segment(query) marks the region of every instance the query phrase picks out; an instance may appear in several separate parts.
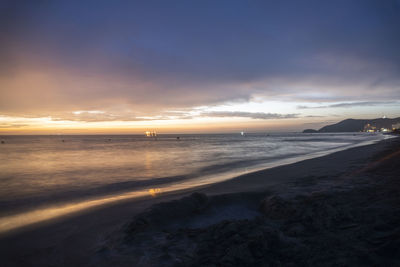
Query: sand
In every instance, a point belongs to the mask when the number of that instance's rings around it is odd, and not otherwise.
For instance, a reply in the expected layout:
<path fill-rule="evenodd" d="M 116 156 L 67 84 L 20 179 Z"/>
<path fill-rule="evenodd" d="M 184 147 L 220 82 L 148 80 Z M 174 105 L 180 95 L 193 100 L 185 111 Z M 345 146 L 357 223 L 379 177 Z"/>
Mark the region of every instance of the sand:
<path fill-rule="evenodd" d="M 398 138 L 383 141 L 377 144 L 354 148 L 326 156 L 249 174 L 227 181 L 205 187 L 156 197 L 125 201 L 72 215 L 36 225 L 0 236 L 0 256 L 5 266 L 149 266 L 172 265 L 179 266 L 212 265 L 235 266 L 256 265 L 335 266 L 358 265 L 362 266 L 381 265 L 395 266 L 400 264 L 400 211 L 399 182 L 400 142 Z"/>

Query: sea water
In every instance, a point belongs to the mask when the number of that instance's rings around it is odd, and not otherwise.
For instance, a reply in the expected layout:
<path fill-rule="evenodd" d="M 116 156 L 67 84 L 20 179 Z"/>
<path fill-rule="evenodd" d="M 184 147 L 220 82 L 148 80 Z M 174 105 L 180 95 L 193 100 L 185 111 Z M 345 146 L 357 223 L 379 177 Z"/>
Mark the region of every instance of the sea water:
<path fill-rule="evenodd" d="M 153 195 L 167 191 L 212 183 L 232 178 L 240 174 L 323 155 L 355 146 L 376 142 L 385 138 L 382 134 L 355 133 L 347 134 L 307 134 L 301 133 L 247 134 L 243 135 L 239 134 L 179 135 L 160 135 L 154 138 L 136 135 L 108 135 L 30 136 L 4 136 L 0 137 L 4 143 L 0 144 L 0 217 L 37 209 L 44 206 L 60 205 L 64 203 L 78 203 L 86 201 L 125 195 L 130 192 L 147 192 Z"/>

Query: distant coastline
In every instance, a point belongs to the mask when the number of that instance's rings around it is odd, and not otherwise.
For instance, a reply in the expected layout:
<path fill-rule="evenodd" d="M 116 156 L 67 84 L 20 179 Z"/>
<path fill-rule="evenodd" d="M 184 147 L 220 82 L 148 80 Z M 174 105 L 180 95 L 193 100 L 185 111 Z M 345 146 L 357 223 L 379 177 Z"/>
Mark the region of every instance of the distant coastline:
<path fill-rule="evenodd" d="M 324 126 L 318 130 L 314 129 L 305 129 L 302 133 L 327 133 L 350 132 L 381 132 L 385 133 L 394 132 L 399 132 L 400 128 L 400 117 L 396 118 L 387 118 L 365 119 L 347 119 L 331 125 Z"/>

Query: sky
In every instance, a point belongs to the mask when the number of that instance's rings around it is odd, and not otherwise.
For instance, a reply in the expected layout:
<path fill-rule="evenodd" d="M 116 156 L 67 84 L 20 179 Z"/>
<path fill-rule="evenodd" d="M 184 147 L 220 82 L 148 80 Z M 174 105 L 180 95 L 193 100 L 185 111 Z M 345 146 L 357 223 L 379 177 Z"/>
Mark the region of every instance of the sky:
<path fill-rule="evenodd" d="M 316 128 L 348 118 L 400 117 L 400 0 L 379 0 L 291 1 L 287 0 L 263 1 L 195 1 L 154 0 L 138 1 L 103 0 L 89 1 L 36 1 L 0 0 L 0 133 L 5 134 L 142 133 L 147 130 L 170 133 L 235 132 L 240 131 L 257 132 L 300 131 L 306 128 Z"/>

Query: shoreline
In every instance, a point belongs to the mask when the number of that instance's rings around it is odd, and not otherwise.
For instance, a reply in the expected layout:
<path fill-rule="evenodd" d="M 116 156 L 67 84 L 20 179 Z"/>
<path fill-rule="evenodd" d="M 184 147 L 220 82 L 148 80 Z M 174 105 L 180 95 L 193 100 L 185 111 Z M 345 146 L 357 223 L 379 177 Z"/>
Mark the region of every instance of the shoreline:
<path fill-rule="evenodd" d="M 194 191 L 205 193 L 209 196 L 221 196 L 242 192 L 275 192 L 290 188 L 285 195 L 308 192 L 304 184 L 312 184 L 323 176 L 324 183 L 315 187 L 321 189 L 333 187 L 333 177 L 341 177 L 345 174 L 360 168 L 366 164 L 377 153 L 384 151 L 388 144 L 400 142 L 398 138 L 384 140 L 375 144 L 357 147 L 337 152 L 324 156 L 301 161 L 296 163 L 250 173 L 219 183 L 205 186 L 195 190 L 191 189 L 164 195 L 154 198 L 134 201 L 126 200 L 115 205 L 111 204 L 88 211 L 78 213 L 46 223 L 40 226 L 36 225 L 28 228 L 23 231 L 9 234 L 0 237 L 2 256 L 7 263 L 25 265 L 31 262 L 42 262 L 44 255 L 36 252 L 51 248 L 55 253 L 44 266 L 55 261 L 62 265 L 70 265 L 74 264 L 85 265 L 98 248 L 98 242 L 110 233 L 118 230 L 131 220 L 134 214 L 138 214 L 153 204 L 168 201 L 182 197 Z M 20 262 L 16 259 L 23 255 L 26 262 Z M 77 247 L 72 244 L 78 243 L 84 244 Z M 224 200 L 229 203 L 231 199 L 229 197 Z M 65 251 L 60 250 L 61 245 Z"/>
<path fill-rule="evenodd" d="M 245 167 L 228 172 L 206 175 L 186 180 L 179 183 L 165 184 L 156 185 L 135 190 L 124 191 L 113 194 L 107 194 L 102 196 L 73 200 L 47 205 L 40 205 L 32 209 L 23 210 L 16 212 L 9 212 L 0 217 L 0 235 L 5 234 L 11 231 L 18 231 L 22 228 L 52 220 L 65 216 L 74 216 L 74 214 L 95 208 L 100 208 L 104 205 L 117 205 L 121 201 L 134 201 L 144 199 L 148 199 L 151 197 L 160 197 L 167 194 L 180 194 L 181 192 L 201 190 L 204 187 L 208 187 L 231 180 L 244 175 L 250 175 L 256 172 L 263 171 L 304 161 L 310 159 L 322 157 L 341 151 L 343 151 L 357 147 L 374 144 L 381 141 L 366 141 L 348 146 L 343 146 L 325 151 L 319 151 L 308 154 L 285 158 L 249 167 Z"/>

